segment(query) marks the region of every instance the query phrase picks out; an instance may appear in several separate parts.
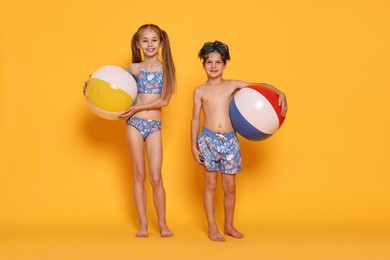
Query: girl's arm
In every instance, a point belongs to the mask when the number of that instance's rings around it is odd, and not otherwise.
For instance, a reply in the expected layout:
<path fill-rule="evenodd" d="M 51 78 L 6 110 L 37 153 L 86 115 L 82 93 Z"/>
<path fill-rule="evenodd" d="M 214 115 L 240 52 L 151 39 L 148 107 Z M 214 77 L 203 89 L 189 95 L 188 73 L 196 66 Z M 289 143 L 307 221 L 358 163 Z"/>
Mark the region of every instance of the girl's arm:
<path fill-rule="evenodd" d="M 140 69 L 140 63 L 134 63 L 130 64 L 127 68 L 124 69 L 126 70 L 135 77 L 138 73 Z"/>
<path fill-rule="evenodd" d="M 170 100 L 168 99 L 164 99 L 160 97 L 160 98 L 157 99 L 149 103 L 144 104 L 140 105 L 132 106 L 119 116 L 119 119 L 126 119 L 134 114 L 143 110 L 152 110 L 159 109 L 163 107 L 168 106 Z"/>

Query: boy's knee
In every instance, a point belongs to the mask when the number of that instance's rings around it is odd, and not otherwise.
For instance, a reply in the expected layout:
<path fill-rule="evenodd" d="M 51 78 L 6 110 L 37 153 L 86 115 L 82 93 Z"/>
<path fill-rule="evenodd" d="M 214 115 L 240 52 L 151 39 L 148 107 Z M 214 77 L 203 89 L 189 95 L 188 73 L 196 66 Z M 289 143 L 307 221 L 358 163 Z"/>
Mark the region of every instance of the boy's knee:
<path fill-rule="evenodd" d="M 235 187 L 229 187 L 227 188 L 223 191 L 227 194 L 234 194 L 235 192 Z"/>
<path fill-rule="evenodd" d="M 234 182 L 228 182 L 230 183 L 225 183 L 223 186 L 224 193 L 230 194 L 235 193 L 236 189 L 236 186 Z"/>
<path fill-rule="evenodd" d="M 209 191 L 215 192 L 217 188 L 217 182 L 211 181 L 213 182 L 209 181 L 207 183 L 206 181 L 205 188 Z"/>

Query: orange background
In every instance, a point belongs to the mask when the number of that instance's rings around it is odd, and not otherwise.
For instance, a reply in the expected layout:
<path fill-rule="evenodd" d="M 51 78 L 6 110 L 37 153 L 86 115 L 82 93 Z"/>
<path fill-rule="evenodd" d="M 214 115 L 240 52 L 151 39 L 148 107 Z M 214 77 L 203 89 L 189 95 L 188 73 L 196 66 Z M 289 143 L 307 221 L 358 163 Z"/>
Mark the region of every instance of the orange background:
<path fill-rule="evenodd" d="M 72 255 L 63 242 L 80 233 L 119 235 L 123 244 L 138 245 L 139 250 L 120 251 L 122 256 L 108 255 L 115 259 L 144 252 L 162 255 L 165 249 L 187 252 L 192 250 L 181 246 L 194 239 L 200 239 L 199 252 L 214 250 L 206 236 L 206 226 L 202 202 L 202 170 L 191 158 L 189 131 L 192 109 L 192 90 L 206 79 L 201 63 L 197 58 L 198 51 L 205 41 L 221 40 L 229 45 L 232 57 L 224 77 L 256 82 L 267 82 L 286 92 L 289 104 L 287 119 L 278 133 L 265 142 L 250 142 L 240 137 L 243 157 L 243 171 L 237 178 L 236 226 L 248 236 L 244 240 L 231 242 L 228 250 L 217 251 L 216 255 L 242 256 L 242 248 L 248 254 L 267 258 L 267 248 L 257 252 L 258 245 L 267 244 L 269 250 L 283 252 L 278 246 L 294 242 L 295 253 L 285 259 L 302 258 L 299 251 L 314 238 L 320 238 L 319 245 L 324 247 L 325 259 L 331 259 L 326 236 L 312 234 L 312 230 L 320 230 L 318 234 L 332 230 L 381 230 L 380 245 L 388 244 L 390 221 L 390 165 L 388 161 L 390 152 L 389 82 L 390 38 L 388 33 L 390 4 L 386 1 L 275 1 L 254 0 L 214 2 L 199 0 L 195 2 L 168 0 L 163 2 L 151 0 L 143 6 L 140 1 L 84 1 L 76 3 L 65 1 L 38 2 L 25 0 L 0 1 L 0 172 L 0 229 L 1 233 L 0 248 L 5 256 L 44 258 L 51 255 L 38 249 L 48 241 L 58 241 L 57 248 L 66 259 L 99 259 Z M 124 133 L 124 122 L 101 120 L 90 111 L 82 94 L 82 84 L 95 69 L 108 64 L 127 67 L 131 59 L 130 38 L 138 27 L 145 23 L 155 23 L 168 32 L 177 69 L 178 89 L 169 106 L 163 110 L 163 127 L 164 155 L 163 174 L 167 197 L 168 223 L 177 236 L 168 242 L 152 236 L 146 243 L 133 239 L 137 221 L 132 195 L 132 179 L 131 164 Z M 374 240 L 346 243 L 358 257 L 364 256 L 358 243 L 370 246 L 364 252 L 372 256 L 371 250 L 380 257 L 386 255 Z M 310 230 L 301 240 L 288 236 L 272 235 L 273 228 L 283 235 L 286 230 Z M 151 199 L 151 188 L 148 184 L 148 211 L 151 222 L 151 234 L 156 234 L 155 215 Z M 217 200 L 217 221 L 223 224 L 222 193 L 219 189 Z M 84 252 L 103 252 L 102 245 L 110 242 L 99 240 Z M 141 249 L 143 245 L 159 248 L 156 252 Z M 18 251 L 16 245 L 24 245 L 25 250 Z M 312 250 L 317 260 L 321 254 Z M 76 246 L 74 252 L 83 251 Z"/>

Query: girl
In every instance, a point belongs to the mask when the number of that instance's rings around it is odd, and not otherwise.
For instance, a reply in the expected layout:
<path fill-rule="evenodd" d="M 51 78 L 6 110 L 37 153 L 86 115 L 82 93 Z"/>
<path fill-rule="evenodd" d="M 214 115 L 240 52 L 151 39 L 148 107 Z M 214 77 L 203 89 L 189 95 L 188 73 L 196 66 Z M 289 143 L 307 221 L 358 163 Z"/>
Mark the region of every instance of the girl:
<path fill-rule="evenodd" d="M 146 24 L 141 26 L 133 36 L 131 41 L 132 53 L 132 64 L 126 69 L 136 78 L 138 94 L 135 103 L 124 113 L 119 118 L 127 121 L 126 132 L 127 140 L 131 155 L 134 172 L 134 194 L 135 202 L 139 219 L 139 228 L 136 234 L 137 237 L 148 237 L 148 222 L 146 214 L 146 197 L 145 184 L 146 174 L 144 152 L 145 147 L 148 158 L 149 166 L 149 179 L 153 189 L 153 199 L 158 218 L 158 223 L 161 237 L 171 237 L 173 234 L 168 227 L 166 223 L 166 197 L 162 179 L 162 147 L 161 128 L 162 108 L 168 105 L 171 97 L 175 89 L 175 68 L 170 48 L 170 45 L 167 33 L 156 25 L 152 24 Z M 161 47 L 162 60 L 159 59 L 159 51 Z"/>

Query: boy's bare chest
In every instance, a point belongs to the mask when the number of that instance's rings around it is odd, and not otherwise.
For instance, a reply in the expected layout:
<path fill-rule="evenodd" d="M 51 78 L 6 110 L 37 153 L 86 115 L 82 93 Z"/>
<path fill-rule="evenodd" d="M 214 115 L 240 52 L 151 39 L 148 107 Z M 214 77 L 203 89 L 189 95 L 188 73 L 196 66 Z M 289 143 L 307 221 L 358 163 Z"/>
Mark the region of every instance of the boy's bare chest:
<path fill-rule="evenodd" d="M 226 97 L 216 97 L 210 96 L 212 97 L 205 97 L 202 101 L 203 106 L 212 107 L 224 107 L 229 105 L 231 100 L 230 98 L 225 96 Z"/>
<path fill-rule="evenodd" d="M 230 102 L 232 97 L 231 93 L 230 93 L 226 91 L 220 91 L 212 90 L 205 93 L 204 94 L 202 100 L 204 104 L 213 105 L 222 105 L 227 103 L 228 105 Z"/>

